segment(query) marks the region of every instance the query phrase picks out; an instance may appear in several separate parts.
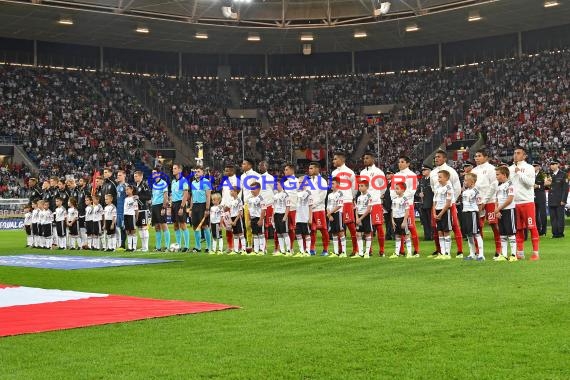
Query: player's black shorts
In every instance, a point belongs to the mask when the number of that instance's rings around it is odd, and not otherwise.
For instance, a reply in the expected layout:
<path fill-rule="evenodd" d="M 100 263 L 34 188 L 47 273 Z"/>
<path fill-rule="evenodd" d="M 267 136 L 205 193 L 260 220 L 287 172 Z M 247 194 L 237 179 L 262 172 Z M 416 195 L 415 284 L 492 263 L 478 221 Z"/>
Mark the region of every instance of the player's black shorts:
<path fill-rule="evenodd" d="M 516 234 L 516 212 L 515 208 L 510 209 L 504 209 L 500 211 L 502 217 L 498 219 L 499 232 L 501 236 L 510 236 Z"/>
<path fill-rule="evenodd" d="M 93 221 L 92 224 L 92 235 L 96 236 L 100 236 L 101 234 L 101 221 Z"/>
<path fill-rule="evenodd" d="M 342 215 L 342 210 L 333 214 L 332 213 L 333 219 L 331 222 L 329 219 L 329 232 L 333 234 L 337 234 L 341 232 L 344 232 L 344 227 Z"/>
<path fill-rule="evenodd" d="M 289 232 L 288 227 L 288 222 L 283 220 L 285 214 L 281 213 L 275 213 L 273 219 L 274 217 L 274 224 L 277 234 L 285 234 Z"/>
<path fill-rule="evenodd" d="M 25 231 L 27 236 L 31 236 L 32 234 L 32 226 L 30 225 L 25 225 Z"/>
<path fill-rule="evenodd" d="M 436 222 L 436 227 L 437 231 L 448 232 L 452 230 L 452 226 L 451 213 L 449 208 L 442 216 L 441 219 Z M 440 210 L 436 210 L 436 215 L 440 213 L 442 211 Z"/>
<path fill-rule="evenodd" d="M 255 217 L 250 219 L 250 223 L 253 236 L 254 235 L 259 235 L 264 234 L 264 224 L 263 222 L 261 226 L 258 225 L 258 223 L 260 219 L 259 217 Z"/>
<path fill-rule="evenodd" d="M 244 230 L 243 222 L 243 218 L 239 218 L 234 226 L 232 226 L 232 233 L 235 234 L 243 234 Z M 234 219 L 236 218 L 232 218 L 232 222 Z"/>
<path fill-rule="evenodd" d="M 114 235 L 116 231 L 116 225 L 114 225 L 112 226 L 113 221 L 111 220 L 106 220 L 105 223 L 105 231 L 107 235 Z"/>
<path fill-rule="evenodd" d="M 79 232 L 78 221 L 75 221 L 72 225 L 68 227 L 69 229 L 69 235 L 72 236 L 78 236 L 79 234 Z"/>
<path fill-rule="evenodd" d="M 371 220 L 371 215 L 369 214 L 362 219 L 361 224 L 357 224 L 356 229 L 357 232 L 366 233 L 371 233 L 373 230 Z M 360 218 L 360 215 L 357 216 Z"/>
<path fill-rule="evenodd" d="M 308 223 L 298 222 L 297 222 L 295 226 L 295 231 L 296 235 L 310 235 L 310 229 Z"/>
<path fill-rule="evenodd" d="M 183 209 L 181 206 L 181 202 L 183 201 L 172 202 L 171 212 L 172 220 L 173 222 L 182 223 L 186 223 L 188 215 L 187 214 L 185 206 Z M 178 213 L 181 208 L 183 210 L 183 214 L 180 216 Z"/>
<path fill-rule="evenodd" d="M 394 224 L 395 222 L 394 231 L 394 235 L 400 236 L 409 234 L 409 229 L 407 224 L 406 223 L 405 228 L 402 228 L 402 224 L 404 220 L 404 216 L 399 218 L 394 218 Z"/>
<path fill-rule="evenodd" d="M 65 221 L 58 221 L 56 222 L 56 226 L 57 236 L 60 237 L 65 237 L 66 235 L 66 225 Z"/>
<path fill-rule="evenodd" d="M 193 228 L 197 229 L 202 222 L 201 228 L 207 228 L 209 225 L 209 217 L 205 217 L 206 205 L 205 203 L 193 203 L 191 211 L 191 220 Z"/>
<path fill-rule="evenodd" d="M 161 203 L 161 205 L 152 205 L 151 210 L 152 214 L 151 221 L 152 225 L 155 226 L 158 224 L 165 224 L 166 222 L 166 211 L 163 216 L 162 213 L 163 207 Z"/>
<path fill-rule="evenodd" d="M 136 227 L 140 227 L 138 228 L 144 227 L 149 225 L 151 221 L 150 218 L 150 211 L 145 209 L 146 210 L 139 210 L 138 216 L 136 222 Z"/>
<path fill-rule="evenodd" d="M 84 216 L 79 216 L 78 219 L 78 225 L 80 229 L 82 228 L 86 228 L 85 221 L 85 216 L 83 215 Z"/>
<path fill-rule="evenodd" d="M 40 236 L 40 225 L 37 223 L 32 223 L 32 234 L 35 236 Z"/>
<path fill-rule="evenodd" d="M 466 211 L 461 213 L 461 230 L 463 236 L 474 236 L 480 233 L 479 224 L 479 212 L 475 211 Z"/>
<path fill-rule="evenodd" d="M 211 226 L 211 230 L 212 238 L 214 239 L 218 239 L 222 238 L 222 231 L 220 223 L 212 223 Z"/>
<path fill-rule="evenodd" d="M 48 238 L 52 236 L 52 225 L 51 223 L 49 224 L 42 224 L 41 227 L 43 231 L 42 232 L 42 236 Z"/>
<path fill-rule="evenodd" d="M 136 230 L 135 229 L 135 215 L 124 215 L 124 222 L 125 230 L 130 231 Z"/>

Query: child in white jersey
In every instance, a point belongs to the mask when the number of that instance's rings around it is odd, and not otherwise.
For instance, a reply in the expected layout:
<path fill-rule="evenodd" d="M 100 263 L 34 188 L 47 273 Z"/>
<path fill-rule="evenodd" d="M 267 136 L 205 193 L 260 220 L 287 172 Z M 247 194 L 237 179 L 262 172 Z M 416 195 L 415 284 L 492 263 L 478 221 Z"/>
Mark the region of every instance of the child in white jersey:
<path fill-rule="evenodd" d="M 495 214 L 498 219 L 498 223 L 501 242 L 501 254 L 495 256 L 493 260 L 498 261 L 517 261 L 516 236 L 516 211 L 514 199 L 515 195 L 515 190 L 513 184 L 509 179 L 510 175 L 509 169 L 505 167 L 500 167 L 496 169 L 496 176 L 498 183 L 495 197 L 496 201 L 496 209 Z M 511 256 L 508 258 L 508 244 L 511 248 Z"/>
<path fill-rule="evenodd" d="M 472 260 L 483 261 L 485 260 L 483 246 L 483 240 L 480 231 L 479 216 L 485 206 L 483 203 L 482 197 L 479 191 L 475 186 L 477 179 L 477 175 L 473 173 L 466 173 L 464 179 L 464 189 L 462 193 L 462 203 L 463 205 L 461 219 L 462 234 L 468 238 L 470 253 L 464 260 Z"/>

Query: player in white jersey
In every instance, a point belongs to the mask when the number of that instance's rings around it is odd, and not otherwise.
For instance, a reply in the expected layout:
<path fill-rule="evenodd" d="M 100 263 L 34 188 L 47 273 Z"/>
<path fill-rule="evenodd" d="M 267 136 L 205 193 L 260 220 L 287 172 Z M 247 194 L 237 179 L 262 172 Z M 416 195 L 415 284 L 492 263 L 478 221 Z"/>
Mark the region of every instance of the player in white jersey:
<path fill-rule="evenodd" d="M 242 162 L 241 166 L 242 170 L 242 174 L 240 178 L 240 183 L 242 194 L 242 199 L 244 206 L 244 217 L 246 229 L 246 237 L 247 247 L 246 252 L 252 251 L 251 250 L 253 239 L 253 235 L 249 218 L 250 216 L 248 212 L 248 200 L 252 197 L 253 183 L 260 183 L 261 179 L 260 174 L 253 169 L 254 165 L 254 161 L 250 158 L 245 158 Z"/>
<path fill-rule="evenodd" d="M 328 188 L 328 182 L 320 175 L 321 165 L 317 162 L 311 162 L 309 166 L 309 176 L 307 177 L 310 182 L 309 190 L 313 200 L 313 208 L 311 230 L 311 241 L 310 254 L 315 256 L 316 236 L 316 232 L 320 231 L 322 239 L 323 251 L 320 256 L 328 256 L 329 242 L 329 238 L 325 208 L 325 204 Z"/>
<path fill-rule="evenodd" d="M 26 235 L 26 248 L 29 248 L 33 247 L 32 223 L 32 214 L 31 209 L 32 209 L 30 205 L 26 205 L 24 208 L 24 228 Z"/>
<path fill-rule="evenodd" d="M 507 241 L 511 248 L 511 257 L 508 258 L 509 261 L 517 261 L 517 244 L 515 236 L 517 231 L 516 224 L 516 216 L 517 212 L 514 201 L 516 192 L 515 188 L 509 179 L 510 175 L 509 169 L 505 167 L 500 167 L 496 169 L 496 177 L 498 181 L 498 186 L 495 195 L 496 207 L 495 215 L 499 221 L 498 225 L 500 233 L 502 250 L 500 254 L 495 254 L 494 261 L 506 261 L 508 256 Z"/>
<path fill-rule="evenodd" d="M 127 234 L 127 250 L 125 251 L 131 252 L 136 250 L 137 246 L 136 222 L 138 219 L 139 208 L 138 205 L 138 201 L 135 197 L 135 189 L 133 185 L 128 184 L 125 189 L 126 195 L 124 202 L 124 222 L 125 230 Z"/>
<path fill-rule="evenodd" d="M 221 189 L 221 206 L 225 211 L 226 207 L 228 210 L 233 201 L 233 197 L 231 195 L 231 191 L 233 187 L 238 187 L 238 179 L 235 173 L 235 166 L 229 164 L 224 167 L 224 173 L 222 181 L 220 185 Z M 231 226 L 228 227 L 231 227 L 226 230 L 226 242 L 229 250 L 233 252 L 233 234 Z M 236 246 L 236 251 L 238 248 Z"/>
<path fill-rule="evenodd" d="M 281 180 L 277 180 L 277 190 L 274 196 L 274 213 L 272 217 L 272 224 L 278 237 L 278 245 L 275 246 L 274 256 L 280 256 L 284 254 L 290 254 L 291 250 L 291 242 L 289 234 L 289 225 L 288 221 L 290 210 L 290 199 L 288 193 L 284 191 Z M 279 249 L 279 252 L 276 250 Z"/>
<path fill-rule="evenodd" d="M 308 189 L 309 185 L 300 178 L 299 188 L 297 192 L 297 200 L 298 198 L 297 208 L 295 216 L 295 230 L 298 247 L 298 253 L 293 257 L 305 257 L 310 256 L 311 235 L 310 232 L 312 221 L 312 212 L 313 202 L 312 197 Z"/>
<path fill-rule="evenodd" d="M 298 180 L 295 174 L 295 167 L 291 164 L 286 164 L 284 168 L 284 177 L 281 178 L 282 186 L 284 190 L 288 195 L 290 204 L 288 218 L 288 225 L 289 237 L 292 245 L 296 238 L 295 231 L 295 220 L 296 212 L 298 201 L 297 195 L 298 187 Z"/>
<path fill-rule="evenodd" d="M 104 210 L 100 203 L 100 199 L 97 195 L 93 195 L 92 198 L 93 206 L 92 210 L 93 226 L 93 246 L 95 250 L 104 250 L 104 237 L 102 233 L 102 222 L 103 218 Z"/>
<path fill-rule="evenodd" d="M 454 196 L 453 186 L 449 184 L 450 174 L 447 170 L 439 170 L 438 175 L 438 186 L 434 192 L 434 218 L 436 221 L 436 228 L 438 232 L 438 236 L 441 252 L 435 259 L 450 259 L 451 245 L 450 232 L 448 231 L 452 230 L 452 216 L 450 211 Z"/>
<path fill-rule="evenodd" d="M 210 208 L 210 219 L 212 238 L 212 249 L 210 253 L 219 255 L 223 253 L 223 246 L 222 225 L 223 209 L 221 205 L 221 195 L 218 193 L 213 193 L 211 197 L 212 204 Z"/>
<path fill-rule="evenodd" d="M 401 182 L 405 182 L 406 186 L 404 195 L 409 201 L 410 207 L 410 211 L 408 216 L 409 220 L 409 230 L 414 250 L 414 255 L 419 255 L 419 240 L 415 220 L 414 196 L 418 187 L 418 176 L 412 171 L 409 168 L 411 160 L 406 156 L 400 156 L 398 159 L 398 164 L 399 172 L 394 175 L 392 179 L 391 189 L 390 190 L 392 200 L 397 196 L 395 190 L 395 184 Z M 403 254 L 403 245 L 402 243 L 400 254 Z"/>
<path fill-rule="evenodd" d="M 332 235 L 333 254 L 329 257 L 347 257 L 346 250 L 346 241 L 344 233 L 343 216 L 344 197 L 343 193 L 339 190 L 340 179 L 336 177 L 331 181 L 332 191 L 328 196 L 327 207 L 327 217 L 329 221 L 329 228 Z M 339 252 L 339 240 L 340 242 L 340 255 Z"/>
<path fill-rule="evenodd" d="M 66 228 L 67 210 L 63 206 L 63 199 L 58 197 L 56 200 L 56 208 L 54 212 L 55 221 L 56 225 L 57 241 L 57 245 L 59 250 L 63 250 L 67 248 L 66 243 Z"/>
<path fill-rule="evenodd" d="M 534 261 L 539 259 L 539 236 L 536 224 L 536 217 L 534 199 L 534 187 L 536 174 L 533 166 L 526 162 L 527 155 L 525 149 L 519 146 L 515 148 L 513 159 L 514 164 L 509 168 L 510 172 L 510 179 L 515 189 L 516 224 L 517 230 L 516 236 L 517 248 L 517 255 L 518 259 L 524 259 L 524 229 L 530 230 L 533 253 L 530 259 Z"/>
<path fill-rule="evenodd" d="M 494 199 L 498 183 L 497 182 L 494 166 L 488 162 L 488 153 L 484 150 L 478 150 L 475 155 L 475 161 L 477 165 L 471 172 L 477 175 L 477 180 L 475 187 L 479 190 L 483 204 L 483 214 L 480 220 L 481 236 L 483 236 L 483 226 L 486 218 L 493 232 L 495 243 L 495 252 L 497 253 L 501 252 L 501 243 L 497 220 L 495 217 L 495 203 Z"/>
<path fill-rule="evenodd" d="M 385 245 L 384 220 L 382 201 L 387 188 L 387 180 L 384 172 L 375 165 L 374 153 L 368 152 L 363 155 L 363 163 L 365 167 L 360 173 L 361 179 L 366 179 L 370 185 L 368 191 L 372 198 L 372 208 L 371 217 L 373 226 L 376 232 L 379 246 L 379 256 L 384 256 Z"/>
<path fill-rule="evenodd" d="M 274 193 L 276 189 L 277 178 L 268 173 L 269 164 L 265 161 L 261 161 L 258 165 L 258 171 L 260 176 L 261 190 L 260 195 L 264 200 L 266 205 L 265 220 L 265 238 L 267 243 L 272 237 L 276 248 L 278 245 L 278 240 L 277 235 L 271 223 L 272 217 L 274 211 L 273 202 Z"/>
<path fill-rule="evenodd" d="M 434 159 L 434 167 L 430 174 L 430 182 L 434 195 L 438 186 L 438 172 L 445 169 L 450 175 L 449 182 L 452 188 L 454 196 L 450 210 L 451 215 L 452 227 L 455 236 L 455 240 L 458 248 L 457 257 L 462 259 L 463 255 L 463 239 L 459 223 L 456 201 L 461 194 L 462 188 L 457 172 L 447 164 L 447 152 L 440 150 L 436 152 Z M 435 228 L 434 239 L 436 247 L 436 251 L 433 255 L 435 258 L 440 251 L 440 241 L 437 235 L 437 228 Z M 436 225 L 435 219 L 431 224 Z"/>
<path fill-rule="evenodd" d="M 38 201 L 33 201 L 32 204 L 31 221 L 32 225 L 33 247 L 36 248 L 40 247 L 41 234 L 40 233 L 40 227 L 39 229 L 40 224 L 39 215 L 40 211 Z"/>
<path fill-rule="evenodd" d="M 235 186 L 231 191 L 232 200 L 229 206 L 230 214 L 233 236 L 233 249 L 228 255 L 235 255 L 239 253 L 235 250 L 239 248 L 241 243 L 242 250 L 241 254 L 245 254 L 246 242 L 244 233 L 243 214 L 243 205 L 242 201 L 238 197 L 239 193 L 239 189 Z"/>
<path fill-rule="evenodd" d="M 405 195 L 407 185 L 405 181 L 402 182 L 399 182 L 394 185 L 395 192 L 395 196 L 391 198 L 392 200 L 392 213 L 391 222 L 393 227 L 395 240 L 395 251 L 390 257 L 390 259 L 394 259 L 400 257 L 402 243 L 404 242 L 407 250 L 406 258 L 420 257 L 412 254 L 412 246 L 409 229 L 410 221 L 409 217 L 410 211 L 410 200 Z"/>
<path fill-rule="evenodd" d="M 116 229 L 117 211 L 116 207 L 113 203 L 113 196 L 110 194 L 105 194 L 105 201 L 106 205 L 104 209 L 104 221 L 105 231 L 107 238 L 107 247 L 106 251 L 111 252 L 115 250 L 116 246 Z"/>
<path fill-rule="evenodd" d="M 350 231 L 352 244 L 352 251 L 354 255 L 358 247 L 357 243 L 355 219 L 354 212 L 353 201 L 356 194 L 356 177 L 354 171 L 346 166 L 345 162 L 346 160 L 346 155 L 342 152 L 336 152 L 333 157 L 333 165 L 336 169 L 332 173 L 332 178 L 339 178 L 339 188 L 343 194 L 343 223 L 348 229 Z"/>
<path fill-rule="evenodd" d="M 372 208 L 372 196 L 368 193 L 369 183 L 365 180 L 361 180 L 359 184 L 359 194 L 356 201 L 356 217 L 355 221 L 357 230 L 358 254 L 353 256 L 352 258 L 370 258 L 370 254 L 373 228 L 371 216 Z"/>
<path fill-rule="evenodd" d="M 257 182 L 253 182 L 251 185 L 251 195 L 248 199 L 246 213 L 249 214 L 247 219 L 249 220 L 253 238 L 253 250 L 252 255 L 259 255 L 261 256 L 265 254 L 266 244 L 264 229 L 265 225 L 265 216 L 266 208 L 265 201 L 260 194 L 261 190 L 261 183 Z"/>
<path fill-rule="evenodd" d="M 480 233 L 480 224 L 479 213 L 483 210 L 484 206 L 483 199 L 479 190 L 476 186 L 476 182 L 478 181 L 478 176 L 473 173 L 466 173 L 464 180 L 464 189 L 462 193 L 462 202 L 463 206 L 462 211 L 462 224 L 461 222 L 463 236 L 467 236 L 469 245 L 470 253 L 464 260 L 474 260 L 485 261 L 482 237 Z"/>
<path fill-rule="evenodd" d="M 69 206 L 67 212 L 67 227 L 69 236 L 69 240 L 70 250 L 80 249 L 81 247 L 79 234 L 79 212 L 77 206 L 77 199 L 74 197 L 70 197 L 68 201 Z"/>

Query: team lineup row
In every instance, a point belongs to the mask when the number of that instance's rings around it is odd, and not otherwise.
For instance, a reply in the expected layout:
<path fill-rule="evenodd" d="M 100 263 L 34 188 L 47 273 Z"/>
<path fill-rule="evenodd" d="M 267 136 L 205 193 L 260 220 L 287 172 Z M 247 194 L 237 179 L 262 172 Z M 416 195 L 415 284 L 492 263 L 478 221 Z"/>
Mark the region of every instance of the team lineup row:
<path fill-rule="evenodd" d="M 28 221 L 31 245 L 51 246 L 50 235 L 55 235 L 60 248 L 66 248 L 66 226 L 69 230 L 70 248 L 81 247 L 112 250 L 128 236 L 126 247 L 129 251 L 137 248 L 137 227 L 142 241 L 142 250 L 147 252 L 149 218 L 156 231 L 156 251 L 180 248 L 184 253 L 190 250 L 190 235 L 187 224 L 191 222 L 194 232 L 194 252 L 200 252 L 202 239 L 206 241 L 206 250 L 212 254 L 222 252 L 226 242 L 229 253 L 266 254 L 268 238 L 274 240 L 274 255 L 310 256 L 315 254 L 318 231 L 321 235 L 323 256 L 349 257 L 345 232 L 350 232 L 353 258 L 367 258 L 371 256 L 372 236 L 377 235 L 380 256 L 384 256 L 385 246 L 384 226 L 390 224 L 396 237 L 395 251 L 390 257 L 419 257 L 419 240 L 415 223 L 414 196 L 417 190 L 417 175 L 409 169 L 410 159 L 404 156 L 399 158 L 397 175 L 388 177 L 376 166 L 373 154 L 363 155 L 364 168 L 358 176 L 346 166 L 344 153 L 337 153 L 333 159 L 332 182 L 329 187 L 318 163 L 310 163 L 308 176 L 296 178 L 294 165 L 285 165 L 283 181 L 273 181 L 275 188 L 261 185 L 270 181 L 266 162 L 259 163 L 259 172 L 253 171 L 253 162 L 247 158 L 241 163 L 242 176 L 238 178 L 232 165 L 226 166 L 224 179 L 231 185 L 222 187 L 221 193 L 212 193 L 212 185 L 204 176 L 202 168 L 196 168 L 190 180 L 182 175 L 182 167 L 174 163 L 170 185 L 158 170 L 154 170 L 150 185 L 144 181 L 141 172 L 134 173 L 134 185 L 126 185 L 124 172 L 119 171 L 114 183 L 111 169 L 105 169 L 91 196 L 79 194 L 72 181 L 63 186 L 76 196 L 66 216 L 64 205 L 69 200 L 56 196 L 52 221 L 48 221 L 51 201 L 45 192 L 35 207 L 44 209 L 44 219 L 40 223 L 32 210 Z M 476 166 L 461 185 L 456 171 L 447 164 L 445 151 L 436 152 L 434 166 L 421 168 L 428 174 L 433 197 L 432 223 L 434 227 L 435 259 L 451 258 L 451 243 L 450 230 L 454 232 L 458 257 L 463 258 L 463 235 L 468 238 L 469 252 L 464 259 L 484 261 L 481 231 L 484 219 L 491 225 L 495 239 L 495 260 L 515 260 L 524 258 L 524 230 L 529 229 L 532 239 L 532 260 L 538 260 L 539 237 L 536 230 L 533 189 L 535 173 L 534 168 L 526 162 L 526 151 L 520 147 L 515 150 L 512 167 L 495 169 L 484 150 L 475 154 Z M 166 218 L 169 212 L 172 219 L 176 241 L 172 246 Z M 386 186 L 371 186 L 373 178 L 389 178 Z M 52 228 L 39 228 L 37 224 L 52 224 Z M 460 212 L 457 206 L 458 199 L 463 206 Z M 105 208 L 98 204 L 100 200 L 105 202 Z M 345 189 L 341 184 L 352 184 Z M 297 240 L 297 250 L 292 249 Z M 511 246 L 511 256 L 506 254 Z"/>

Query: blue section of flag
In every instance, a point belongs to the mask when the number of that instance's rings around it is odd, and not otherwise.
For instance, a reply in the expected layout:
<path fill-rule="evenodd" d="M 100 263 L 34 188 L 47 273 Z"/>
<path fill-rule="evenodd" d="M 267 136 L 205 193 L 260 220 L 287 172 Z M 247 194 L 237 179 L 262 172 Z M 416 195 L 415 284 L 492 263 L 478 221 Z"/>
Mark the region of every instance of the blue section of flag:
<path fill-rule="evenodd" d="M 180 260 L 144 259 L 134 258 L 98 257 L 72 256 L 48 255 L 16 255 L 14 256 L 0 256 L 0 266 L 8 266 L 25 267 L 45 269 L 59 269 L 66 270 L 85 269 L 109 267 L 126 266 L 150 264 L 173 262 Z"/>

